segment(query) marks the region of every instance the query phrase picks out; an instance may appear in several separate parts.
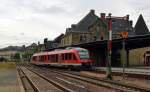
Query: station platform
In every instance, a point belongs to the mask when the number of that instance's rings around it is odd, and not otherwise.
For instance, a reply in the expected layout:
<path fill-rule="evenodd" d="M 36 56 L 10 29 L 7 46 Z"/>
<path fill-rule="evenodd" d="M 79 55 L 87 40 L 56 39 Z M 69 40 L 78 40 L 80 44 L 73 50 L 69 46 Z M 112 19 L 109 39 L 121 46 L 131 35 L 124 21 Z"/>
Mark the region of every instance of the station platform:
<path fill-rule="evenodd" d="M 134 67 L 130 68 L 125 68 L 125 73 L 131 74 L 135 74 L 148 75 L 150 76 L 150 67 Z M 92 67 L 93 70 L 100 71 L 104 71 L 102 72 L 107 71 L 107 67 Z M 121 73 L 123 72 L 123 68 L 118 68 L 112 67 L 111 70 L 112 68 L 112 72 L 116 72 Z"/>

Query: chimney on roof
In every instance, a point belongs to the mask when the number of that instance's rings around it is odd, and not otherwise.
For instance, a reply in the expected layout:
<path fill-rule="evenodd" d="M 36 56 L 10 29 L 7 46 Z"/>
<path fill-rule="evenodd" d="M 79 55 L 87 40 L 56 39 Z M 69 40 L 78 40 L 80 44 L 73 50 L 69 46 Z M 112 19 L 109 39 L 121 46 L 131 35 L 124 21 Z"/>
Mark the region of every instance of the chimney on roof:
<path fill-rule="evenodd" d="M 129 20 L 129 15 L 126 15 L 126 20 Z"/>
<path fill-rule="evenodd" d="M 69 30 L 69 28 L 66 28 L 66 34 Z"/>
<path fill-rule="evenodd" d="M 129 21 L 131 26 L 133 25 L 133 21 Z"/>
<path fill-rule="evenodd" d="M 95 10 L 93 8 L 92 10 L 91 8 L 90 13 L 95 14 Z"/>
<path fill-rule="evenodd" d="M 44 44 L 46 44 L 48 42 L 48 38 L 44 38 Z"/>
<path fill-rule="evenodd" d="M 69 32 L 71 29 L 72 28 L 68 28 Z"/>
<path fill-rule="evenodd" d="M 76 26 L 75 24 L 72 24 L 71 27 L 72 28 L 74 29 Z"/>
<path fill-rule="evenodd" d="M 107 15 L 111 17 L 112 14 L 110 13 Z"/>
<path fill-rule="evenodd" d="M 40 41 L 38 41 L 38 46 L 40 43 Z"/>
<path fill-rule="evenodd" d="M 100 15 L 101 19 L 105 19 L 105 13 L 100 13 Z"/>
<path fill-rule="evenodd" d="M 68 33 L 71 29 L 72 28 L 66 28 L 66 33 Z"/>
<path fill-rule="evenodd" d="M 107 17 L 108 19 L 112 17 L 110 16 L 113 14 L 109 13 Z"/>

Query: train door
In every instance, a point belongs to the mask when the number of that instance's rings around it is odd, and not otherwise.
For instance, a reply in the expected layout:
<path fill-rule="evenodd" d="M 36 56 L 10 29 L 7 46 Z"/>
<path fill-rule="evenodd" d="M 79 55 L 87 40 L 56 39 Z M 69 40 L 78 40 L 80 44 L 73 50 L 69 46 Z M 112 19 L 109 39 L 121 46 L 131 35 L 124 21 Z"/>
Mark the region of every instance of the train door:
<path fill-rule="evenodd" d="M 58 63 L 61 64 L 62 58 L 62 54 L 58 54 Z"/>
<path fill-rule="evenodd" d="M 51 62 L 54 63 L 58 63 L 58 54 L 55 54 L 51 55 Z"/>
<path fill-rule="evenodd" d="M 48 63 L 48 53 L 46 53 L 46 63 Z"/>
<path fill-rule="evenodd" d="M 55 54 L 55 62 L 58 63 L 59 56 L 57 55 L 59 54 Z"/>
<path fill-rule="evenodd" d="M 40 62 L 39 61 L 39 56 L 37 56 L 36 63 Z"/>
<path fill-rule="evenodd" d="M 52 62 L 51 61 L 51 55 L 48 55 L 48 63 Z"/>

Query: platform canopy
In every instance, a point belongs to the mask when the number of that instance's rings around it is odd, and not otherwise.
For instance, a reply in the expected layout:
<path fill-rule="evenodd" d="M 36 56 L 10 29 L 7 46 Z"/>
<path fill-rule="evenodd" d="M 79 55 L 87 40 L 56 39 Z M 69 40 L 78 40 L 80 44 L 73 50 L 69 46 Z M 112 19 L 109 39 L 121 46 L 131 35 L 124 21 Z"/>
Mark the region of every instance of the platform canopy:
<path fill-rule="evenodd" d="M 125 41 L 126 46 L 125 46 L 127 50 L 129 50 L 133 49 L 146 47 L 150 46 L 150 34 L 145 34 L 147 35 L 139 35 L 132 37 L 126 38 Z M 69 47 L 81 47 L 89 49 L 93 50 L 91 49 L 107 49 L 107 42 L 109 41 L 105 40 L 102 40 L 104 41 L 98 41 L 87 43 L 78 44 L 74 45 L 61 47 L 49 49 L 49 51 L 55 49 L 59 49 Z M 113 49 L 121 49 L 122 47 L 122 43 L 123 39 L 115 39 L 111 42 L 113 42 L 112 45 Z"/>

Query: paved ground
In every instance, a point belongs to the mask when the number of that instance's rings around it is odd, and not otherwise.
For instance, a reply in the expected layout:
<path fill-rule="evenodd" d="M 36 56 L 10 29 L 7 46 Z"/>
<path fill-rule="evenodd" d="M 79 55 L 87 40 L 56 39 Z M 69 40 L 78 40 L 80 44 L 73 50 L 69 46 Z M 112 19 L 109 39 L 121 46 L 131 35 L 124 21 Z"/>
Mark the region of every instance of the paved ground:
<path fill-rule="evenodd" d="M 134 67 L 132 68 L 125 68 L 125 72 L 127 73 L 140 74 L 150 75 L 150 67 Z M 93 69 L 101 71 L 105 71 L 108 69 L 105 67 L 93 67 Z M 117 72 L 122 72 L 123 70 L 123 68 L 112 68 L 112 71 Z"/>
<path fill-rule="evenodd" d="M 124 80 L 122 76 L 113 76 L 113 80 L 118 81 L 125 82 L 123 83 L 128 83 L 136 85 L 143 87 L 150 88 L 150 80 L 144 79 L 140 79 L 128 77 L 125 77 Z M 102 78 L 106 78 L 106 74 L 96 73 L 94 73 L 86 71 L 83 71 L 79 73 L 84 74 L 85 74 L 95 77 Z"/>

